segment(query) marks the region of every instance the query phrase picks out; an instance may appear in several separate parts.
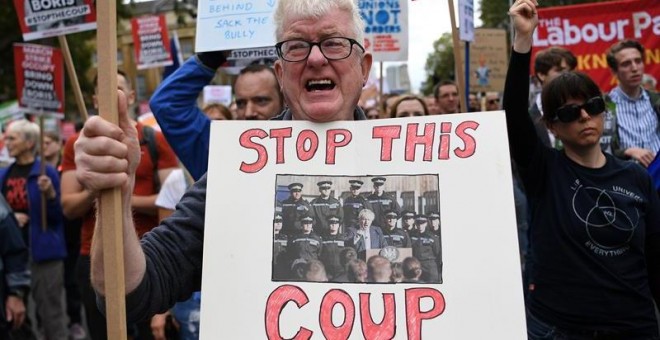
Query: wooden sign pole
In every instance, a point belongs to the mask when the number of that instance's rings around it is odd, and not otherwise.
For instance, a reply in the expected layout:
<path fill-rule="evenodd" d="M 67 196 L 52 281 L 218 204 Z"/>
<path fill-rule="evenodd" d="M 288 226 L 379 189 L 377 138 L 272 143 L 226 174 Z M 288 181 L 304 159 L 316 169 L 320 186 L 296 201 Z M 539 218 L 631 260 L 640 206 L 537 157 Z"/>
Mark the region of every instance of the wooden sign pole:
<path fill-rule="evenodd" d="M 75 97 L 79 113 L 80 113 L 83 124 L 88 118 L 88 114 L 75 70 L 72 59 L 66 36 L 58 36 L 59 44 L 62 50 L 65 63 L 69 78 L 71 82 L 71 86 L 74 92 Z"/>
<path fill-rule="evenodd" d="M 39 137 L 40 167 L 40 174 L 41 176 L 45 175 L 45 171 L 46 163 L 44 156 L 44 117 L 43 112 L 39 117 L 40 139 Z M 46 193 L 41 191 L 41 215 L 42 231 L 46 232 L 47 226 L 47 211 L 46 206 L 47 202 Z"/>
<path fill-rule="evenodd" d="M 453 49 L 455 64 L 455 70 L 457 86 L 459 94 L 460 102 L 460 112 L 468 112 L 468 109 L 466 103 L 465 87 L 465 80 L 462 68 L 463 62 L 461 57 L 460 48 L 459 33 L 456 24 L 456 20 L 455 16 L 453 0 L 448 0 L 449 10 L 451 22 L 452 30 L 453 45 Z"/>
<path fill-rule="evenodd" d="M 105 285 L 107 332 L 108 339 L 124 340 L 127 336 L 125 296 L 125 282 L 123 240 L 123 226 L 121 198 L 121 188 L 115 188 L 101 192 L 99 208 L 102 220 L 96 222 L 101 224 L 102 239 L 104 252 L 103 257 Z M 97 37 L 99 111 L 101 117 L 118 125 L 117 76 L 116 1 L 97 1 Z"/>

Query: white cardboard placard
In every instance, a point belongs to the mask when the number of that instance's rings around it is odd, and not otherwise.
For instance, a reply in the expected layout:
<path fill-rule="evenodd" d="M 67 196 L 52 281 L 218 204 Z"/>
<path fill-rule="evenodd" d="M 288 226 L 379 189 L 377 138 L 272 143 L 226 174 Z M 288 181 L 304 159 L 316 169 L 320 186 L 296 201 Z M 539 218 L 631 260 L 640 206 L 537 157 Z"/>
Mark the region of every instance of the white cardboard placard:
<path fill-rule="evenodd" d="M 524 309 L 506 125 L 503 112 L 487 112 L 426 117 L 317 124 L 301 121 L 276 121 L 262 122 L 224 121 L 212 123 L 208 181 L 202 290 L 201 339 L 214 339 L 218 337 L 247 339 L 292 338 L 297 333 L 307 339 L 339 338 L 362 339 L 379 331 L 360 318 L 361 302 L 370 302 L 369 308 L 374 323 L 380 323 L 385 312 L 385 300 L 393 298 L 395 339 L 526 339 Z M 273 211 L 278 181 L 291 175 L 337 179 L 336 184 L 348 177 L 433 175 L 438 180 L 442 236 L 443 284 L 380 284 L 285 282 L 272 280 Z M 319 307 L 324 299 L 327 308 L 333 296 L 349 305 L 348 314 L 339 304 L 333 309 Z M 340 327 L 345 320 L 354 320 L 350 329 L 342 338 L 334 327 Z M 283 303 L 298 297 L 299 307 L 295 302 Z M 330 316 L 335 326 L 327 324 Z M 326 320 L 323 330 L 319 320 Z M 424 296 L 416 301 L 415 294 Z M 423 314 L 433 310 L 435 315 Z"/>

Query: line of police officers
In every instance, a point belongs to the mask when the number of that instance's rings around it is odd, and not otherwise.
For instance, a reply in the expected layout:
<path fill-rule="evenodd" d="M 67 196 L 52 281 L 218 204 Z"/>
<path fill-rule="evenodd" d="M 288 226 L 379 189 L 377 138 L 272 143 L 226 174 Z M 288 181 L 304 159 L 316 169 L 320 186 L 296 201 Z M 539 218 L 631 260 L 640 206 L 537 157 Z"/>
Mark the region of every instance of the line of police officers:
<path fill-rule="evenodd" d="M 386 180 L 383 176 L 372 179 L 375 191 L 366 198 L 359 193 L 364 182 L 357 180 L 350 180 L 350 195 L 344 201 L 343 207 L 340 201 L 331 196 L 332 181 L 321 181 L 317 183 L 321 194 L 310 203 L 302 198 L 303 183 L 291 183 L 288 187 L 291 195 L 285 200 L 276 204 L 276 210 L 273 222 L 274 227 L 273 248 L 273 280 L 301 280 L 300 276 L 294 268 L 299 264 L 318 259 L 324 264 L 327 276 L 331 282 L 346 273 L 342 263 L 343 250 L 353 243 L 347 241 L 345 231 L 342 227 L 359 229 L 358 222 L 358 215 L 362 209 L 370 209 L 375 216 L 372 226 L 381 229 L 387 246 L 402 248 L 412 248 L 412 254 L 420 261 L 422 268 L 422 281 L 430 283 L 442 283 L 442 262 L 440 228 L 440 217 L 438 213 L 431 213 L 427 216 L 410 211 L 401 212 L 398 201 L 384 192 L 383 187 Z M 400 216 L 402 220 L 402 228 L 396 226 Z"/>

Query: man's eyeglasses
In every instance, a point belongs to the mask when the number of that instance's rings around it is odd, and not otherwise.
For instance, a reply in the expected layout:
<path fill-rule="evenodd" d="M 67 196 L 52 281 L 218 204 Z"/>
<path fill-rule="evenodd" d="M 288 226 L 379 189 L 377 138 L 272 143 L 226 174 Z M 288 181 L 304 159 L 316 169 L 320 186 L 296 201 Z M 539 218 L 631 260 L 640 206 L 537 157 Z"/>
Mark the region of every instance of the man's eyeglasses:
<path fill-rule="evenodd" d="M 344 37 L 332 37 L 323 39 L 318 42 L 312 42 L 301 39 L 292 39 L 280 42 L 275 45 L 278 56 L 284 60 L 290 62 L 298 62 L 306 60 L 311 52 L 312 46 L 318 46 L 322 54 L 329 60 L 340 60 L 348 58 L 351 54 L 353 45 L 357 45 L 364 53 L 365 50 L 360 43 L 353 39 Z"/>
<path fill-rule="evenodd" d="M 488 98 L 487 103 L 491 105 L 497 104 L 501 101 L 500 100 L 499 98 L 492 98 L 494 99 L 489 99 Z"/>
<path fill-rule="evenodd" d="M 585 110 L 586 113 L 590 116 L 597 116 L 605 111 L 605 103 L 602 97 L 598 96 L 590 99 L 581 105 L 575 104 L 568 104 L 563 106 L 556 110 L 556 115 L 554 119 L 556 121 L 560 121 L 564 123 L 569 123 L 575 121 L 581 117 L 581 110 Z"/>

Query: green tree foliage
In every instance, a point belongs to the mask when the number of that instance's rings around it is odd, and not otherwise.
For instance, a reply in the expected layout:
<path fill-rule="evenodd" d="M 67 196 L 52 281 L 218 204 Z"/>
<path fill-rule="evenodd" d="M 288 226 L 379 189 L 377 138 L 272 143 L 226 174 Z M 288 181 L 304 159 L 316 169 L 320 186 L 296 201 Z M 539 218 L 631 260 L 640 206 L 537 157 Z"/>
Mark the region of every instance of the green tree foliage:
<path fill-rule="evenodd" d="M 17 99 L 14 67 L 13 44 L 24 42 L 15 10 L 13 0 L 0 0 L 0 33 L 0 61 L 0 102 Z M 93 83 L 85 76 L 92 66 L 92 59 L 93 49 L 88 42 L 95 38 L 96 31 L 86 31 L 66 36 L 79 83 L 88 105 L 91 104 L 91 97 L 93 90 Z M 65 77 L 65 90 L 66 96 L 65 107 L 67 119 L 75 120 L 78 115 L 78 110 L 68 73 Z M 31 43 L 59 47 L 58 38 L 47 38 L 28 42 Z M 118 18 L 130 16 L 129 6 L 118 3 L 117 8 Z"/>
<path fill-rule="evenodd" d="M 428 55 L 425 66 L 425 70 L 427 75 L 426 79 L 421 86 L 420 91 L 425 95 L 432 95 L 433 86 L 441 80 L 448 79 L 453 79 L 455 74 L 454 67 L 454 63 L 453 46 L 451 33 L 444 33 L 440 38 L 433 43 L 433 52 Z"/>

